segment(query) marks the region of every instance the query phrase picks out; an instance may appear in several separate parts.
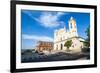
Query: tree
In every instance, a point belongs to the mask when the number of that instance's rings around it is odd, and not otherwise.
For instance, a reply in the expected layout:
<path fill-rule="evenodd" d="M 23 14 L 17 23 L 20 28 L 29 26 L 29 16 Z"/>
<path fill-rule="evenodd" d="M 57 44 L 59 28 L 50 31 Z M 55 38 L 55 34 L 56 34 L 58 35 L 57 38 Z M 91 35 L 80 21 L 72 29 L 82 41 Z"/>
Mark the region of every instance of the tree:
<path fill-rule="evenodd" d="M 85 40 L 90 41 L 90 27 L 88 27 L 85 32 L 86 32 L 87 36 L 87 39 Z"/>
<path fill-rule="evenodd" d="M 87 36 L 86 40 L 85 40 L 84 44 L 88 49 L 90 45 L 90 27 L 88 27 L 85 32 L 86 32 Z"/>
<path fill-rule="evenodd" d="M 82 50 L 84 52 L 89 52 L 90 50 L 90 27 L 88 27 L 85 32 L 87 36 L 86 40 L 84 41 L 82 41 L 84 45 L 84 49 L 83 47 Z"/>
<path fill-rule="evenodd" d="M 65 42 L 64 46 L 66 46 L 68 51 L 69 51 L 69 46 L 70 48 L 72 44 L 72 40 L 69 40 Z"/>

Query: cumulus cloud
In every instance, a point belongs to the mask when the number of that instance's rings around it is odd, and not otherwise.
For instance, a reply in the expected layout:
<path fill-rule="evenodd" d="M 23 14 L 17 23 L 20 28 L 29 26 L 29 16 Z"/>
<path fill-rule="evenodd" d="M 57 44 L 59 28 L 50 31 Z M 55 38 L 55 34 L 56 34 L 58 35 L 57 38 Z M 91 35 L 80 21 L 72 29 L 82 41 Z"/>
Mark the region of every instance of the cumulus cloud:
<path fill-rule="evenodd" d="M 59 20 L 59 18 L 63 15 L 65 14 L 62 12 L 54 12 L 56 13 L 50 12 L 43 12 L 40 16 L 39 18 L 34 18 L 36 21 L 40 23 L 40 25 L 41 25 L 45 27 L 56 27 L 60 25 L 64 24 L 64 22 Z"/>
<path fill-rule="evenodd" d="M 53 38 L 46 36 L 44 36 L 32 35 L 23 34 L 22 37 L 24 39 L 32 40 L 41 41 L 51 41 L 52 43 L 53 39 Z"/>

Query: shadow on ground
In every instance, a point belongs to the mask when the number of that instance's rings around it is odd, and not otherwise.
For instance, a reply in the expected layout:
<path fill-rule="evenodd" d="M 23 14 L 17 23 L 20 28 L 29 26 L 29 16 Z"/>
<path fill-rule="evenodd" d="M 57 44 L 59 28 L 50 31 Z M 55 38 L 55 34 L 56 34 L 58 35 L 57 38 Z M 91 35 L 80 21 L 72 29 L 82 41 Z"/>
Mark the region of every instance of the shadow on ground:
<path fill-rule="evenodd" d="M 53 54 L 46 55 L 44 54 L 41 55 L 37 53 L 33 52 L 34 53 L 28 53 L 21 55 L 21 61 L 22 63 L 33 62 L 44 62 L 57 61 L 63 61 L 76 60 L 83 60 L 90 59 L 90 54 L 89 53 L 85 53 L 77 54 L 79 53 L 72 54 L 68 53 L 60 52 Z"/>

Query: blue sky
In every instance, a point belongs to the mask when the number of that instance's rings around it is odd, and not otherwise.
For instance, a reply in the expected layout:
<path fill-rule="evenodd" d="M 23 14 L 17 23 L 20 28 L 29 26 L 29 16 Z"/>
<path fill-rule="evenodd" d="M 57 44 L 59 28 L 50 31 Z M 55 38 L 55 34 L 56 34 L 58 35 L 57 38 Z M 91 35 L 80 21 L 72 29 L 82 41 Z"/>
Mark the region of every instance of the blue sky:
<path fill-rule="evenodd" d="M 22 37 L 22 49 L 33 49 L 35 47 L 38 40 L 49 41 L 53 41 L 54 34 L 54 30 L 56 29 L 63 28 L 65 24 L 67 30 L 69 30 L 68 25 L 68 20 L 71 18 L 69 17 L 73 17 L 76 21 L 77 28 L 78 34 L 80 37 L 85 38 L 87 37 L 85 32 L 87 28 L 90 24 L 90 14 L 88 13 L 71 12 L 64 12 L 48 11 L 44 11 L 28 10 L 21 10 L 21 31 L 22 35 L 21 33 Z"/>

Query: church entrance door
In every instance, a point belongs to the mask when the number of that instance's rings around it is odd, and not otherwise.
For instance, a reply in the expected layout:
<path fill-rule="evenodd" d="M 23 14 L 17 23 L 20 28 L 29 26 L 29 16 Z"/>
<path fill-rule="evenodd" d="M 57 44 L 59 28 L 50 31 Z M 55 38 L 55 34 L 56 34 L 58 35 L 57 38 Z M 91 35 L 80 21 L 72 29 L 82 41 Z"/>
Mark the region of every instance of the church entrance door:
<path fill-rule="evenodd" d="M 63 49 L 63 45 L 61 43 L 61 51 Z"/>

